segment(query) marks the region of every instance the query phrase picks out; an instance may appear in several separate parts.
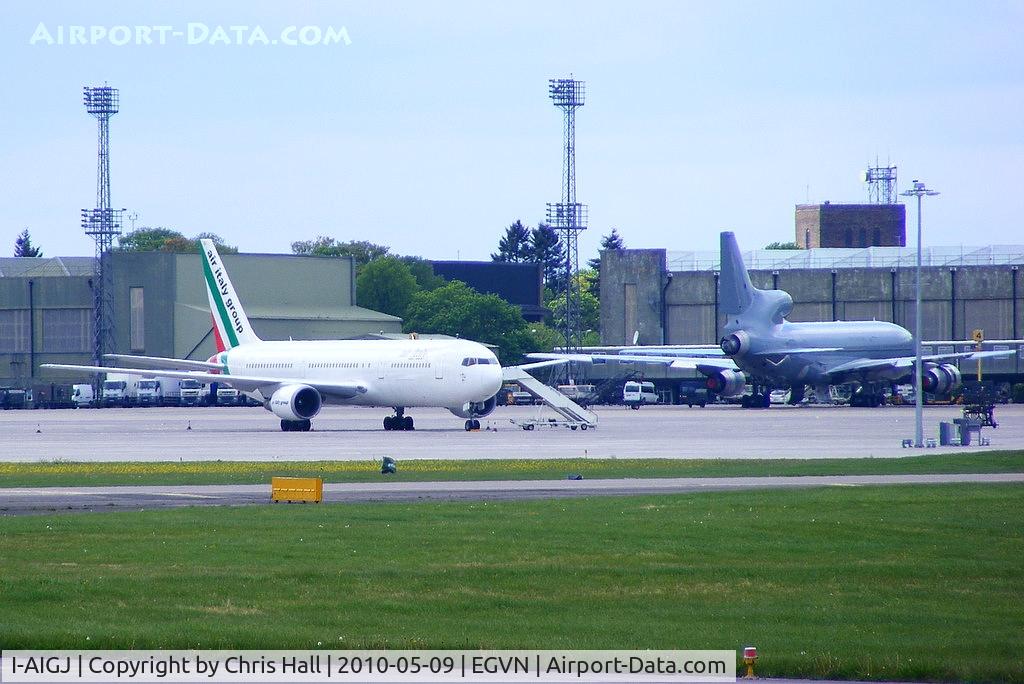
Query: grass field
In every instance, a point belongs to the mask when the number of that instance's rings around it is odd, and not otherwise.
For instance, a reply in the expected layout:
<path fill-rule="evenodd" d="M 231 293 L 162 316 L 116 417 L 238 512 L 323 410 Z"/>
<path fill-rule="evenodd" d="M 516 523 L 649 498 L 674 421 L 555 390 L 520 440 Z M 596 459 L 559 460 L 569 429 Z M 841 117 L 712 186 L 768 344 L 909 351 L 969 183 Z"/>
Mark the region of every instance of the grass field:
<path fill-rule="evenodd" d="M 759 647 L 759 675 L 856 678 L 1024 681 L 1020 648 L 1024 617 L 1020 588 L 1024 583 L 1024 487 L 1012 485 L 842 488 L 488 503 L 378 504 L 181 509 L 126 513 L 0 518 L 0 648 L 722 648 Z"/>
<path fill-rule="evenodd" d="M 900 458 L 830 459 L 700 460 L 652 459 L 521 459 L 499 460 L 409 460 L 399 462 L 399 472 L 387 479 L 401 481 L 531 479 L 562 479 L 569 473 L 580 473 L 587 479 L 629 477 L 707 477 L 718 476 L 875 474 L 1024 472 L 1024 451 L 999 451 L 961 454 L 931 455 Z M 153 484 L 235 484 L 266 483 L 272 475 L 323 477 L 326 482 L 360 482 L 381 480 L 379 461 L 245 462 L 241 461 L 147 462 L 59 462 L 0 463 L 0 487 Z"/>

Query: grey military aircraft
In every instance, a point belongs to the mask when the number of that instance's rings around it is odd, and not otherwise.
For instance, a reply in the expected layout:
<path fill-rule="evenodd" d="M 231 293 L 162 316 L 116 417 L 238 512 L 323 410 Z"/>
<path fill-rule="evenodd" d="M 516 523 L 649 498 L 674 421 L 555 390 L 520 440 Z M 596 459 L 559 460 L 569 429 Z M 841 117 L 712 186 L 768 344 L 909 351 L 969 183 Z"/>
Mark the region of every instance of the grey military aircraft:
<path fill-rule="evenodd" d="M 783 290 L 759 290 L 752 285 L 733 232 L 722 232 L 721 237 L 720 309 L 728 316 L 719 348 L 695 346 L 625 347 L 617 353 L 531 354 L 531 358 L 549 359 L 570 357 L 570 361 L 595 363 L 611 361 L 658 364 L 694 369 L 706 376 L 706 388 L 723 397 L 742 396 L 749 378 L 754 394 L 742 397 L 744 407 L 768 406 L 771 388 L 789 388 L 791 404 L 802 402 L 807 384 L 815 387 L 816 397 L 828 396 L 828 385 L 855 385 L 854 404 L 877 406 L 884 402 L 880 389 L 885 385 L 912 382 L 914 359 L 913 334 L 897 324 L 875 321 L 789 322 L 785 317 L 792 311 L 793 298 Z M 922 388 L 927 393 L 945 393 L 962 384 L 960 370 L 950 361 L 1009 355 L 1012 351 L 987 351 L 927 355 L 922 358 Z"/>

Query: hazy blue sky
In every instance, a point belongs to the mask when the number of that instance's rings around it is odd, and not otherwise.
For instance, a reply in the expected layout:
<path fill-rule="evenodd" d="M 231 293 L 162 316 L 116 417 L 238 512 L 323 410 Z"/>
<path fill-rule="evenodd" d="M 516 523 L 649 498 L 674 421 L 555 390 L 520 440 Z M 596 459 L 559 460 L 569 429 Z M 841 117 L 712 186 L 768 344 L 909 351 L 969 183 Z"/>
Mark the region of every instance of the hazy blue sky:
<path fill-rule="evenodd" d="M 615 225 L 632 248 L 715 249 L 719 229 L 735 229 L 744 249 L 794 237 L 794 204 L 806 201 L 860 202 L 868 198 L 859 174 L 875 157 L 898 165 L 901 191 L 918 177 L 943 193 L 925 202 L 925 245 L 1024 243 L 1024 2 L 516 2 L 175 2 L 5 2 L 0 8 L 3 100 L 0 157 L 0 249 L 5 255 L 24 226 L 50 256 L 92 254 L 92 243 L 78 227 L 80 209 L 95 205 L 95 121 L 82 109 L 81 86 L 107 81 L 121 91 L 122 110 L 112 120 L 113 203 L 138 212 L 139 224 L 218 233 L 244 251 L 287 252 L 291 241 L 325 235 L 387 243 L 397 252 L 435 258 L 487 259 L 505 225 L 518 218 L 535 224 L 560 193 L 562 121 L 547 97 L 547 79 L 572 75 L 587 82 L 587 101 L 577 121 L 578 197 L 590 206 L 590 229 L 581 240 L 581 258 L 593 256 L 600 236 Z M 159 26 L 187 32 L 160 45 L 48 45 L 38 35 L 40 22 L 55 41 L 59 27 L 102 26 Z M 257 25 L 273 41 L 289 26 L 346 29 L 350 45 L 245 45 Z M 189 22 L 207 27 L 247 26 L 240 45 L 187 44 Z"/>

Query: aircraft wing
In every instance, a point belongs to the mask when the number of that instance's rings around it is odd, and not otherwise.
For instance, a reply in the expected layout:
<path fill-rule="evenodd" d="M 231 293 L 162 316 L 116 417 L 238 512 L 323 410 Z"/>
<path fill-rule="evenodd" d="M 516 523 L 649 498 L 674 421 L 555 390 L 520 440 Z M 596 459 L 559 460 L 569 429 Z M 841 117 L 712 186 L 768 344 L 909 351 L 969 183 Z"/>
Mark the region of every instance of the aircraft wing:
<path fill-rule="evenodd" d="M 566 361 L 595 364 L 606 363 L 610 361 L 668 366 L 677 369 L 696 369 L 703 373 L 712 373 L 718 370 L 738 370 L 738 366 L 729 358 L 702 357 L 698 356 L 692 357 L 668 356 L 620 354 L 570 354 L 548 353 L 531 353 L 526 356 L 532 359 L 560 359 Z"/>
<path fill-rule="evenodd" d="M 503 370 L 509 369 L 522 370 L 530 370 L 564 364 L 570 362 L 570 359 L 565 358 L 563 359 L 552 359 L 503 368 Z"/>
<path fill-rule="evenodd" d="M 157 375 L 182 379 L 195 379 L 203 382 L 225 384 L 241 391 L 251 392 L 259 390 L 265 397 L 285 385 L 302 384 L 312 386 L 322 394 L 343 399 L 348 399 L 365 393 L 368 389 L 365 385 L 354 383 L 339 383 L 323 382 L 312 379 L 280 378 L 253 376 L 243 376 L 191 371 L 181 371 L 158 369 L 149 369 L 53 364 L 41 364 L 41 368 L 77 371 L 89 373 L 121 373 L 130 375 L 151 376 Z"/>
<path fill-rule="evenodd" d="M 226 370 L 222 364 L 200 361 L 159 357 L 139 356 L 116 354 L 104 354 L 104 358 L 114 361 L 127 364 L 137 368 L 149 368 L 157 370 L 194 370 L 198 371 L 215 370 Z"/>
<path fill-rule="evenodd" d="M 909 368 L 913 367 L 915 360 L 915 356 L 904 356 L 879 359 L 862 359 L 844 363 L 832 368 L 826 369 L 829 374 L 855 371 Z M 974 360 L 983 358 L 1007 356 L 1014 354 L 1014 350 L 968 352 L 928 355 L 921 356 L 923 362 L 941 363 L 958 359 L 967 360 Z"/>

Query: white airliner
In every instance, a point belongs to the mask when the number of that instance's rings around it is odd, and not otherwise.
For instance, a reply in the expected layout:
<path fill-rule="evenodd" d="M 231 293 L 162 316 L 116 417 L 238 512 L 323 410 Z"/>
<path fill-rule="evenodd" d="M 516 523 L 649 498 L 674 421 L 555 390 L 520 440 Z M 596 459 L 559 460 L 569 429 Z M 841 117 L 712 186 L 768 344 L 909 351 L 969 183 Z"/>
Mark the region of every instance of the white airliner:
<path fill-rule="evenodd" d="M 495 408 L 495 397 L 502 384 L 502 369 L 495 355 L 486 346 L 467 340 L 262 341 L 254 332 L 212 241 L 201 240 L 201 255 L 218 352 L 206 362 L 145 356 L 105 355 L 126 367 L 107 367 L 43 364 L 43 368 L 104 373 L 111 372 L 195 379 L 229 385 L 254 398 L 280 418 L 283 431 L 307 431 L 324 403 L 367 406 L 394 407 L 395 414 L 384 419 L 384 430 L 414 430 L 414 420 L 404 410 L 410 407 L 444 407 L 465 420 L 465 430 L 480 428 L 479 417 L 486 416 Z"/>

